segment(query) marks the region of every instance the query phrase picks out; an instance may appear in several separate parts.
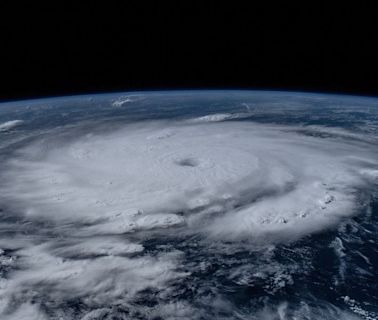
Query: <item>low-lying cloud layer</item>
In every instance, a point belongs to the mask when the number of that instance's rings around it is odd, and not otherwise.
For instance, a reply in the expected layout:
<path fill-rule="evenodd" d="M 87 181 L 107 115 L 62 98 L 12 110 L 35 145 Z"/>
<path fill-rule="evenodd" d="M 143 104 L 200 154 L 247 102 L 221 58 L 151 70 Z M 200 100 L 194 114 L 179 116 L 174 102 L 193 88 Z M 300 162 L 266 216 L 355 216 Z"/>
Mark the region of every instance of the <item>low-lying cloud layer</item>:
<path fill-rule="evenodd" d="M 154 291 L 158 300 L 162 301 L 173 294 L 175 285 L 185 280 L 192 270 L 184 262 L 184 251 L 163 249 L 158 254 L 147 251 L 144 242 L 176 235 L 194 237 L 213 243 L 231 242 L 237 245 L 252 246 L 270 245 L 293 240 L 334 226 L 342 220 L 356 213 L 369 196 L 366 190 L 378 177 L 377 153 L 368 146 L 376 142 L 356 134 L 352 139 L 344 132 L 333 129 L 327 138 L 317 134 L 320 129 L 256 124 L 249 122 L 226 121 L 230 116 L 222 115 L 194 119 L 186 122 L 160 121 L 130 124 L 113 132 L 77 133 L 76 137 L 63 140 L 53 136 L 46 136 L 19 150 L 5 165 L 1 173 L 0 198 L 12 214 L 12 218 L 2 220 L 1 229 L 12 238 L 11 242 L 2 239 L 0 245 L 5 251 L 14 252 L 14 268 L 0 284 L 0 312 L 7 319 L 22 319 L 23 314 L 30 314 L 31 319 L 43 319 L 53 315 L 51 310 L 62 310 L 67 301 L 80 300 L 84 306 L 98 311 L 78 312 L 85 319 L 101 319 L 104 305 L 123 305 L 134 311 L 143 292 Z M 165 319 L 170 312 L 193 318 L 192 307 L 183 302 L 178 302 L 174 305 L 160 302 L 159 309 L 149 308 L 149 317 L 160 315 Z"/>

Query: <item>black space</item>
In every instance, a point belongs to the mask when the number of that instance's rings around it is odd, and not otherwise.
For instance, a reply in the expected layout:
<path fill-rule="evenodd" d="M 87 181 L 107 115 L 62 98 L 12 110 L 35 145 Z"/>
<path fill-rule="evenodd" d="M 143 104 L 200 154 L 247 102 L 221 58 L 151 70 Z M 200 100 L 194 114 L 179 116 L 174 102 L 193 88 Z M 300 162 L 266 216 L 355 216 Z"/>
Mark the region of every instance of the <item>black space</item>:
<path fill-rule="evenodd" d="M 121 2 L 65 1 L 51 1 L 45 4 L 33 1 L 26 2 L 2 0 L 0 4 L 0 100 L 94 92 L 151 89 L 200 88 L 256 88 L 337 92 L 357 94 L 378 95 L 378 14 L 373 1 L 355 1 L 352 5 L 344 2 L 330 6 L 330 1 L 303 2 L 281 1 L 272 2 L 234 1 L 125 1 Z"/>

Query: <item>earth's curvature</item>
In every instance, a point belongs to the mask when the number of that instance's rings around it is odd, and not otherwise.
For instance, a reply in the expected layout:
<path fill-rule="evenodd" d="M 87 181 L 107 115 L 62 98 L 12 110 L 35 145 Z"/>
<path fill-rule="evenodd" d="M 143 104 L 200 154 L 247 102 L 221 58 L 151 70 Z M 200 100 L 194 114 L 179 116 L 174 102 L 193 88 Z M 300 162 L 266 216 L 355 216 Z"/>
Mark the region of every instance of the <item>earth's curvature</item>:
<path fill-rule="evenodd" d="M 232 91 L 183 91 L 122 93 L 55 98 L 4 103 L 0 107 L 0 316 L 2 320 L 93 319 L 378 319 L 378 204 L 377 200 L 378 166 L 378 98 L 302 93 L 236 90 Z"/>

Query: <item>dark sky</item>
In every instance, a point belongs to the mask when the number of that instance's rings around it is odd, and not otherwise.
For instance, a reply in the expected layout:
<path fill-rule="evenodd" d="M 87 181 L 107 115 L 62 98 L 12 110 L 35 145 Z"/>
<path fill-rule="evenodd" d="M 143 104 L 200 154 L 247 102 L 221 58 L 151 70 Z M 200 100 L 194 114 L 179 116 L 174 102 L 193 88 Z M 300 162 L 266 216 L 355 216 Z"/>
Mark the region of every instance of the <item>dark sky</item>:
<path fill-rule="evenodd" d="M 265 1 L 258 4 L 254 1 L 125 1 L 114 2 L 108 1 L 51 1 L 47 4 L 31 1 L 26 2 L 1 0 L 0 5 L 0 100 L 93 92 L 148 89 L 191 88 L 259 88 L 340 92 L 378 95 L 378 50 L 375 46 L 378 38 L 378 14 L 373 1 L 355 1 L 353 5 L 342 2 L 330 8 L 330 1 L 303 2 L 307 6 L 297 6 L 301 2 L 283 1 Z"/>

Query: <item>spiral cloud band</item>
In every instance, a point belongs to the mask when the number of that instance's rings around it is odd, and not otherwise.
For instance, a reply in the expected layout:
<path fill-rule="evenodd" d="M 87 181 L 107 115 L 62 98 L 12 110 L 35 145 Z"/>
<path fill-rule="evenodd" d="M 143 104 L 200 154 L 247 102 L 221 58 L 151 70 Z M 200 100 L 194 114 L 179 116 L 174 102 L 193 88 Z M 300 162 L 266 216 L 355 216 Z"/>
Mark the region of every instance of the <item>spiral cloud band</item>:
<path fill-rule="evenodd" d="M 58 310 L 62 303 L 70 299 L 79 299 L 92 308 L 82 319 L 98 319 L 107 312 L 104 306 L 118 302 L 139 313 L 136 300 L 145 290 L 156 290 L 161 300 L 173 294 L 175 283 L 183 282 L 193 271 L 184 262 L 184 253 L 177 249 L 165 249 L 153 254 L 146 247 L 151 239 L 160 239 L 178 234 L 188 239 L 195 238 L 213 245 L 232 242 L 235 246 L 269 246 L 278 243 L 294 241 L 310 234 L 334 227 L 342 220 L 355 214 L 370 196 L 363 191 L 378 178 L 378 164 L 376 152 L 366 146 L 376 143 L 371 138 L 338 129 L 260 124 L 235 119 L 222 114 L 183 121 L 148 121 L 130 124 L 105 132 L 97 130 L 71 132 L 69 136 L 45 135 L 18 149 L 1 170 L 0 198 L 18 222 L 2 222 L 1 229 L 9 233 L 12 242 L 1 239 L 0 248 L 19 250 L 17 260 L 8 262 L 18 266 L 0 286 L 0 311 L 9 319 L 45 319 L 44 309 Z M 176 300 L 173 304 L 162 303 L 148 311 L 150 317 L 159 316 L 166 318 L 173 313 L 189 318 L 193 317 L 193 306 Z"/>

